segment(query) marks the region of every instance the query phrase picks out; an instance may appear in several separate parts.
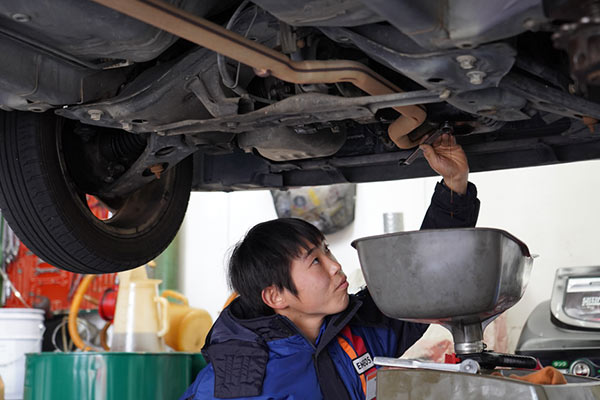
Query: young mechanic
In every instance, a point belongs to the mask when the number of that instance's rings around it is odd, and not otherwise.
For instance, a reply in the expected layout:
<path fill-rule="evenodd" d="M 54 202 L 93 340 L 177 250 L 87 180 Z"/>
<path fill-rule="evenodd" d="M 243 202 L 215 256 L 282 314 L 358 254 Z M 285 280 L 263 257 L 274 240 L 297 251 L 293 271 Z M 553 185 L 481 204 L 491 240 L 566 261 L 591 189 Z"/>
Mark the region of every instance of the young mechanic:
<path fill-rule="evenodd" d="M 284 399 L 373 399 L 375 394 L 372 376 L 375 370 L 372 360 L 375 356 L 399 357 L 423 335 L 428 325 L 390 319 L 380 312 L 365 289 L 355 295 L 348 295 L 346 277 L 341 267 L 329 250 L 323 234 L 314 226 L 301 220 L 288 218 L 274 220 L 256 225 L 234 249 L 229 264 L 229 277 L 232 288 L 240 295 L 220 314 L 207 338 L 203 353 L 208 363 L 181 398 L 199 400 L 219 398 Z M 475 226 L 479 208 L 475 185 L 468 183 L 468 163 L 464 152 L 452 136 L 444 135 L 432 146 L 420 145 L 429 164 L 444 180 L 438 183 L 421 229 L 467 227 Z"/>

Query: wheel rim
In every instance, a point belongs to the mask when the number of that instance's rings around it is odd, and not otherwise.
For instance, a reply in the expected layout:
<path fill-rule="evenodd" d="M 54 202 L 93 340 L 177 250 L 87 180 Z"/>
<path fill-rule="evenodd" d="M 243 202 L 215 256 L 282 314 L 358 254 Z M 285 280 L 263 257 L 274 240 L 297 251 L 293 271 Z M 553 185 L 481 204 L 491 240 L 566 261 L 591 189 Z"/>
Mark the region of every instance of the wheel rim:
<path fill-rule="evenodd" d="M 65 182 L 70 189 L 71 197 L 79 209 L 92 223 L 95 228 L 116 238 L 129 239 L 146 235 L 156 227 L 164 216 L 169 199 L 175 190 L 177 172 L 180 166 L 174 166 L 162 174 L 160 178 L 149 183 L 125 197 L 110 203 L 115 204 L 119 206 L 106 206 L 109 202 L 105 201 L 94 193 L 89 193 L 79 188 L 72 177 L 70 171 L 72 167 L 66 158 L 63 143 L 67 134 L 62 123 L 58 122 L 57 129 L 60 133 L 56 135 L 56 149 L 62 175 Z M 95 216 L 88 206 L 86 195 L 94 196 L 108 208 L 111 214 L 108 219 L 101 219 Z"/>

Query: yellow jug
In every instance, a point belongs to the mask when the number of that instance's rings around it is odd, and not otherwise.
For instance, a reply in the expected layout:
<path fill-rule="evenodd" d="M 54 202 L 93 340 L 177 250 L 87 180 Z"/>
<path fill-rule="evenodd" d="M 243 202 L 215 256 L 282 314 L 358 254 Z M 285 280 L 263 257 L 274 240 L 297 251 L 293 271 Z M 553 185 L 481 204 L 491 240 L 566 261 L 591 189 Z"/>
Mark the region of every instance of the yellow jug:
<path fill-rule="evenodd" d="M 171 298 L 179 301 L 182 303 L 177 303 L 169 301 L 167 308 L 168 330 L 164 337 L 165 343 L 176 351 L 199 352 L 203 346 L 207 335 L 212 325 L 212 319 L 209 313 L 204 310 L 189 307 L 189 303 L 187 297 L 180 293 L 172 290 L 165 290 L 161 295 L 164 299 Z"/>

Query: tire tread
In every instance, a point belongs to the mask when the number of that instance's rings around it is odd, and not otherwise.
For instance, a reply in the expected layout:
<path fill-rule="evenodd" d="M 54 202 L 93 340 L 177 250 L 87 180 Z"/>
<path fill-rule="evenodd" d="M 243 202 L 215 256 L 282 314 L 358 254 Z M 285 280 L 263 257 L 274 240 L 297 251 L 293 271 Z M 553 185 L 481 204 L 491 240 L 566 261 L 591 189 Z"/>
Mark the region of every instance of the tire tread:
<path fill-rule="evenodd" d="M 184 189 L 170 200 L 171 214 L 164 216 L 174 221 L 161 221 L 164 239 L 150 250 L 141 251 L 135 248 L 144 245 L 144 240 L 131 240 L 132 254 L 130 258 L 117 260 L 112 255 L 110 249 L 99 248 L 97 244 L 84 241 L 78 231 L 87 227 L 77 225 L 65 214 L 59 191 L 57 190 L 47 167 L 44 151 L 50 151 L 42 146 L 41 135 L 48 134 L 49 127 L 43 124 L 55 123 L 54 119 L 47 116 L 15 112 L 0 112 L 1 139 L 0 152 L 0 208 L 12 228 L 20 239 L 43 260 L 60 268 L 80 273 L 106 273 L 129 269 L 142 265 L 162 252 L 175 235 L 183 219 L 187 205 L 191 183 L 191 172 L 184 171 L 183 186 L 188 186 L 187 195 Z"/>

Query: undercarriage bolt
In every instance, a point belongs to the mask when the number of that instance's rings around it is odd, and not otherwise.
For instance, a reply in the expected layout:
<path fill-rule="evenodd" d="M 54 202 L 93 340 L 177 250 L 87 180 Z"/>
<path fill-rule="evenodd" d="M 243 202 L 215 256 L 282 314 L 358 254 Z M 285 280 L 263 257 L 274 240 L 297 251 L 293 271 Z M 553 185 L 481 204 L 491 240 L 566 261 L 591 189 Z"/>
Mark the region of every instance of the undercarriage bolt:
<path fill-rule="evenodd" d="M 470 83 L 474 85 L 481 85 L 486 75 L 486 73 L 482 71 L 471 71 L 466 74 L 469 79 Z"/>
<path fill-rule="evenodd" d="M 164 169 L 163 165 L 159 163 L 160 164 L 156 164 L 150 167 L 150 171 L 155 175 L 157 179 L 160 179 L 161 175 L 161 174 L 164 170 Z"/>
<path fill-rule="evenodd" d="M 538 23 L 537 21 L 531 18 L 527 18 L 523 23 L 523 27 L 528 30 L 536 30 Z"/>
<path fill-rule="evenodd" d="M 450 97 L 451 93 L 452 92 L 448 89 L 445 89 L 440 93 L 439 98 L 442 99 L 448 99 Z"/>
<path fill-rule="evenodd" d="M 31 19 L 32 18 L 28 15 L 20 13 L 16 13 L 12 15 L 12 19 L 15 21 L 23 23 L 29 22 Z"/>
<path fill-rule="evenodd" d="M 263 68 L 253 68 L 254 73 L 259 77 L 267 77 L 269 76 L 271 72 L 269 69 Z"/>
<path fill-rule="evenodd" d="M 462 55 L 457 57 L 456 56 L 456 61 L 459 63 L 461 68 L 465 70 L 474 68 L 474 65 L 477 60 L 475 56 L 469 55 Z"/>
<path fill-rule="evenodd" d="M 101 118 L 103 114 L 103 111 L 95 109 L 90 109 L 92 110 L 88 110 L 88 114 L 91 120 L 95 121 L 99 121 Z"/>

